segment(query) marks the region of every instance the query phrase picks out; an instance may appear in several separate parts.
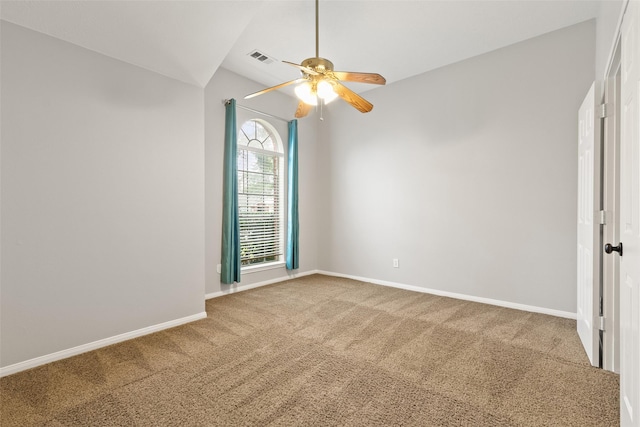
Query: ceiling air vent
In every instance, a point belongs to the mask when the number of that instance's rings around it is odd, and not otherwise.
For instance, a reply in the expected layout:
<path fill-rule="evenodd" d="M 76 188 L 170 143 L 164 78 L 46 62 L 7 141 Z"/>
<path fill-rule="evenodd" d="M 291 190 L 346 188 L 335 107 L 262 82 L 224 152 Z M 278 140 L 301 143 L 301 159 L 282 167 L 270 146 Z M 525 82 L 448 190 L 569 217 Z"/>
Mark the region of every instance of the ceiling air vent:
<path fill-rule="evenodd" d="M 253 58 L 258 61 L 265 64 L 269 64 L 275 61 L 275 59 L 264 53 L 260 51 L 256 50 L 255 50 L 247 54 L 252 58 Z"/>

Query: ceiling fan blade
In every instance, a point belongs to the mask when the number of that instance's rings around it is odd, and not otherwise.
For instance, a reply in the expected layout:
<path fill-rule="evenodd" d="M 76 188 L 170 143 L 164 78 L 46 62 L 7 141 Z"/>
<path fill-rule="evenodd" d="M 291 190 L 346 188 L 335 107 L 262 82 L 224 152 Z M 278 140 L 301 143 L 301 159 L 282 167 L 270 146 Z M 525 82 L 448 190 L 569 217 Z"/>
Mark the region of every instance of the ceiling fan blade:
<path fill-rule="evenodd" d="M 387 80 L 379 74 L 375 73 L 346 72 L 342 71 L 334 71 L 333 74 L 335 77 L 342 81 L 346 81 L 363 83 L 385 85 Z"/>
<path fill-rule="evenodd" d="M 254 93 L 248 95 L 243 98 L 245 99 L 249 99 L 277 89 L 293 84 L 300 83 L 304 81 L 306 81 L 306 79 L 301 78 L 294 80 L 290 81 L 274 86 L 264 89 Z"/>
<path fill-rule="evenodd" d="M 365 99 L 360 96 L 335 80 L 328 80 L 331 85 L 332 85 L 334 90 L 340 97 L 360 111 L 364 113 L 371 111 L 373 109 L 373 105 Z"/>
<path fill-rule="evenodd" d="M 318 75 L 321 74 L 312 69 L 308 67 L 302 66 L 302 65 L 287 61 L 282 61 L 282 62 L 295 67 L 306 73 L 310 75 Z"/>
<path fill-rule="evenodd" d="M 296 118 L 301 118 L 307 116 L 307 115 L 313 107 L 312 105 L 307 104 L 302 101 L 300 101 L 297 107 L 295 115 Z"/>

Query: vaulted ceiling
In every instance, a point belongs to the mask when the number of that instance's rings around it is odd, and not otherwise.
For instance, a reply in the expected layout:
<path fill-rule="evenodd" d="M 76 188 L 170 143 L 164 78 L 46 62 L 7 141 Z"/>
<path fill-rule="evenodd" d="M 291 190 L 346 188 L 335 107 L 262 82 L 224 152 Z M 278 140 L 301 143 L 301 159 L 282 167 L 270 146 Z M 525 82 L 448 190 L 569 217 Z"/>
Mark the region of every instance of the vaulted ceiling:
<path fill-rule="evenodd" d="M 306 58 L 315 56 L 314 0 L 154 1 L 3 1 L 0 5 L 0 17 L 5 20 L 185 82 L 204 87 L 218 68 L 223 67 L 267 86 L 297 78 L 300 74 L 295 68 L 279 62 L 283 60 L 299 63 Z M 390 83 L 564 27 L 597 17 L 598 3 L 594 1 L 452 0 L 320 0 L 320 56 L 332 60 L 337 70 L 375 72 L 382 74 Z M 256 49 L 275 60 L 269 63 L 260 62 L 248 55 Z M 365 89 L 365 84 L 353 87 L 359 91 Z"/>

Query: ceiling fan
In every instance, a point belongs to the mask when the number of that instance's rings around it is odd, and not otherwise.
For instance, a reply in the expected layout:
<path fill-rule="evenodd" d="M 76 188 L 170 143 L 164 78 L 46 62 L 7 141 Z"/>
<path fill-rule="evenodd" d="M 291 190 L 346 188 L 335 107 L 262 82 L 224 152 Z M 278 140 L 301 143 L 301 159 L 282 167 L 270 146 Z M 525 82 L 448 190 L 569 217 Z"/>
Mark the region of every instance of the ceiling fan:
<path fill-rule="evenodd" d="M 319 0 L 315 0 L 316 32 L 315 57 L 303 60 L 301 64 L 285 61 L 281 61 L 299 69 L 302 73 L 302 77 L 244 96 L 248 99 L 293 84 L 299 84 L 294 90 L 300 100 L 295 114 L 295 118 L 301 118 L 306 116 L 313 106 L 326 104 L 337 97 L 341 98 L 363 113 L 371 111 L 373 107 L 371 103 L 339 82 L 344 81 L 383 85 L 387 82 L 380 74 L 356 72 L 334 71 L 332 62 L 324 58 L 319 57 L 319 28 L 318 8 Z"/>

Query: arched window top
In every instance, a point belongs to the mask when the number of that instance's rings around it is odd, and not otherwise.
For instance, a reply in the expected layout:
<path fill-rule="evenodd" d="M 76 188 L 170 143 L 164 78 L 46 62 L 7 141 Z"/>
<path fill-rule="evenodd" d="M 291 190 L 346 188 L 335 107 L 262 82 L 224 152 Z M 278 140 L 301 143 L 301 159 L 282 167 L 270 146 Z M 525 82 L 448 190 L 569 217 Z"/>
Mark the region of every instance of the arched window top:
<path fill-rule="evenodd" d="M 251 148 L 280 153 L 282 153 L 281 143 L 278 137 L 278 133 L 272 127 L 269 123 L 258 119 L 253 119 L 242 123 L 238 137 L 238 146 Z"/>

